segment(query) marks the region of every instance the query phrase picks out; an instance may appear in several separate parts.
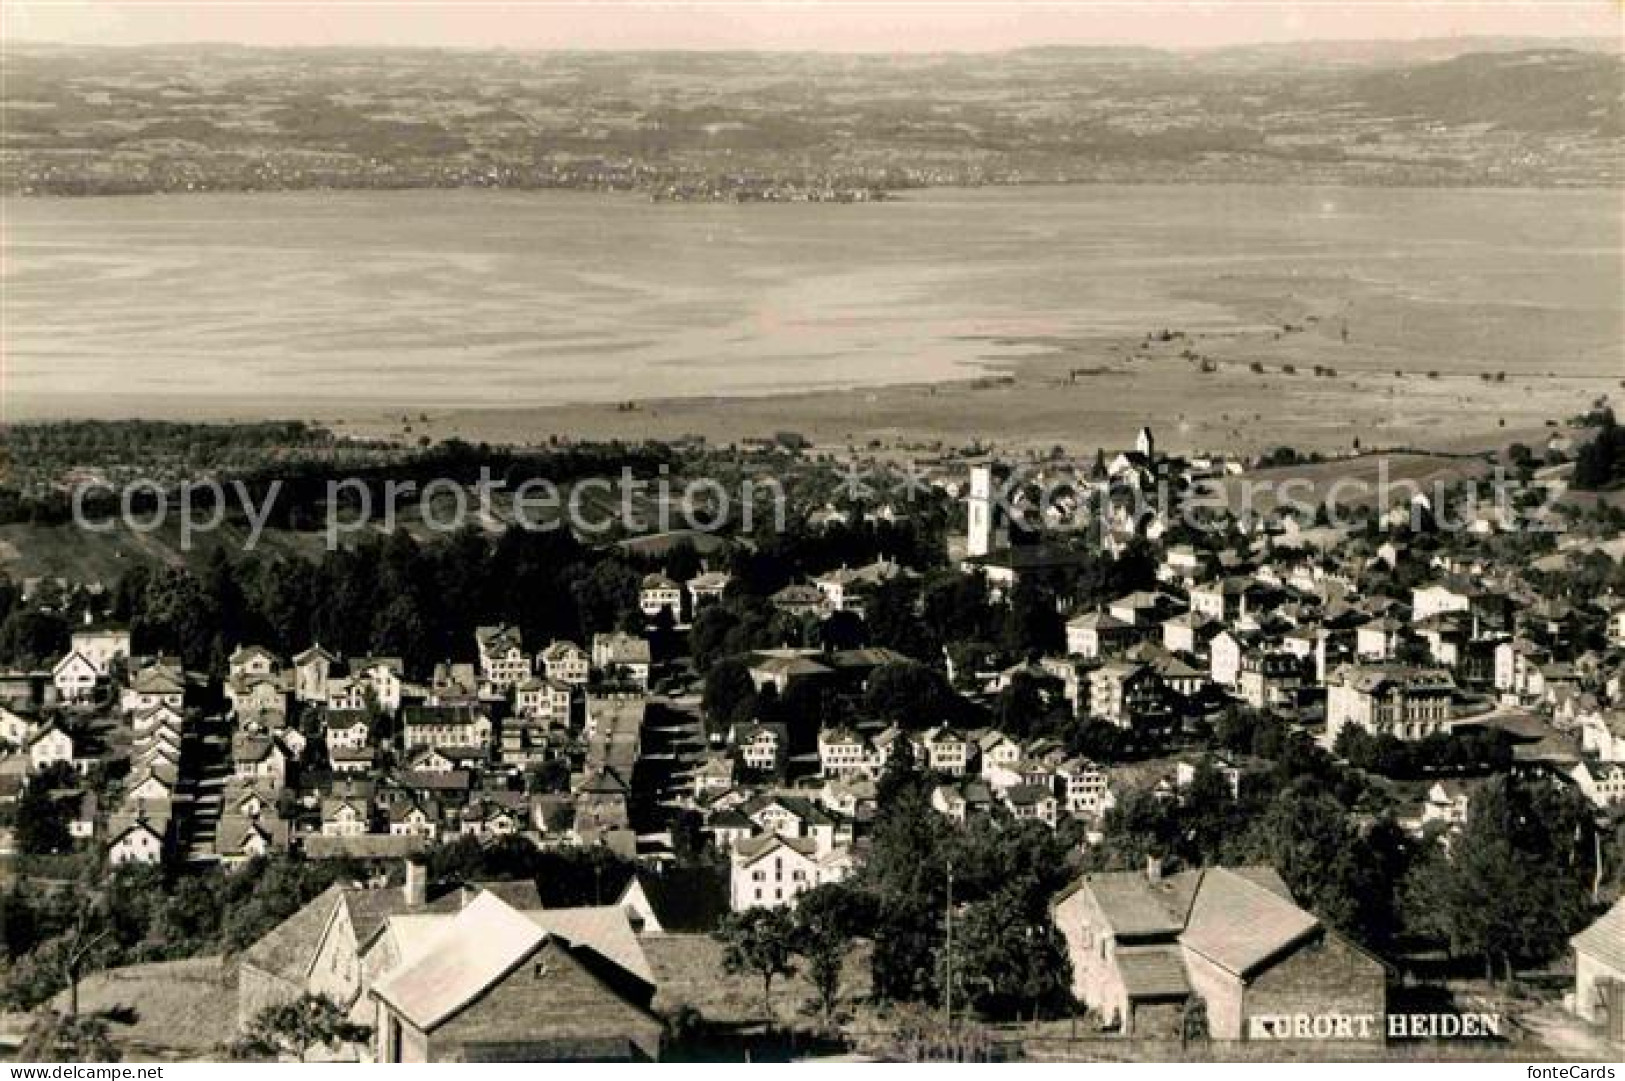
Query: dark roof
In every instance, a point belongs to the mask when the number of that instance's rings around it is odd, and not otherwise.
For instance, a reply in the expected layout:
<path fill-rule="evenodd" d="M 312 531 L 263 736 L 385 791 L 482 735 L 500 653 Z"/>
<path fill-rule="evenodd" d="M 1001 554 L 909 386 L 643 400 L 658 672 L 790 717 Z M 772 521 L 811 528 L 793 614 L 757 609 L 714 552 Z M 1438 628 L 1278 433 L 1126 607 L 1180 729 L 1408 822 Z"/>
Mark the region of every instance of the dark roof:
<path fill-rule="evenodd" d="M 1016 546 L 996 550 L 985 555 L 967 558 L 965 562 L 971 565 L 1004 567 L 1016 571 L 1071 567 L 1089 562 L 1094 558 L 1092 554 L 1081 550 L 1057 546 L 1040 544 Z"/>
<path fill-rule="evenodd" d="M 1117 951 L 1117 963 L 1128 998 L 1136 1000 L 1181 999 L 1188 997 L 1190 990 L 1180 949 L 1177 945 L 1124 946 Z"/>
<path fill-rule="evenodd" d="M 304 850 L 307 857 L 313 859 L 357 858 L 401 858 L 422 853 L 430 846 L 422 837 L 366 834 L 358 836 L 333 836 L 313 835 L 304 839 Z"/>
<path fill-rule="evenodd" d="M 730 910 L 727 872 L 719 867 L 671 867 L 659 873 L 640 872 L 634 880 L 639 883 L 663 930 L 668 933 L 711 933 Z"/>

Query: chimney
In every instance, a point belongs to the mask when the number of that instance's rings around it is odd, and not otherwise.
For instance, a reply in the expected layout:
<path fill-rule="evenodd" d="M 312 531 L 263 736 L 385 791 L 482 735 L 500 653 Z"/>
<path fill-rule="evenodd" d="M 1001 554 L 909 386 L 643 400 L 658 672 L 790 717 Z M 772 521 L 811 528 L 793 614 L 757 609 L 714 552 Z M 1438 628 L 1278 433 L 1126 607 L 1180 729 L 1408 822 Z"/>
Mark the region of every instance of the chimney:
<path fill-rule="evenodd" d="M 418 859 L 408 859 L 405 863 L 402 891 L 408 907 L 423 907 L 426 903 L 428 869 L 425 863 Z"/>
<path fill-rule="evenodd" d="M 1146 879 L 1153 884 L 1159 883 L 1162 878 L 1163 864 L 1162 857 L 1156 854 L 1149 854 L 1146 859 Z"/>

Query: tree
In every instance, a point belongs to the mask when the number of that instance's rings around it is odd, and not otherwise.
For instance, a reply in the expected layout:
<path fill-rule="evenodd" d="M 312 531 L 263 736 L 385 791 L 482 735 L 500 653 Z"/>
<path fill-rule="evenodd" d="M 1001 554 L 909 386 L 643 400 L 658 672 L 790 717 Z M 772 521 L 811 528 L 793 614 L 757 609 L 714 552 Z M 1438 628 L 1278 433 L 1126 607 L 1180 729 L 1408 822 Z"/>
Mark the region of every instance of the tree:
<path fill-rule="evenodd" d="M 1306 777 L 1280 793 L 1240 840 L 1238 854 L 1243 861 L 1256 861 L 1275 867 L 1296 897 L 1330 925 L 1367 943 L 1381 937 L 1386 930 L 1386 899 L 1392 895 L 1393 883 L 1379 880 L 1380 864 L 1371 857 L 1342 804 L 1312 779 Z"/>
<path fill-rule="evenodd" d="M 915 729 L 922 729 L 943 720 L 957 710 L 958 699 L 942 673 L 914 661 L 899 661 L 879 666 L 871 675 L 864 697 L 864 709 L 876 717 Z"/>
<path fill-rule="evenodd" d="M 242 1059 L 305 1061 L 314 1049 L 366 1041 L 370 1035 L 370 1027 L 350 1022 L 342 1010 L 325 996 L 307 993 L 292 1001 L 265 1007 L 256 1014 L 242 1035 L 229 1047 L 232 1057 Z"/>
<path fill-rule="evenodd" d="M 744 661 L 736 658 L 717 663 L 707 672 L 702 699 L 702 706 L 712 731 L 726 731 L 732 724 L 749 722 L 754 716 L 758 707 L 758 696 L 754 682 Z"/>
<path fill-rule="evenodd" d="M 30 778 L 18 803 L 16 826 L 16 843 L 20 852 L 27 854 L 48 854 L 67 850 L 71 843 L 66 814 L 61 803 L 52 792 L 47 778 L 43 775 Z"/>
<path fill-rule="evenodd" d="M 985 899 L 968 905 L 958 924 L 953 962 L 955 999 L 966 993 L 970 1004 L 985 1016 L 1008 1018 L 1064 1001 L 1071 982 L 1070 964 L 1065 944 L 1030 883 L 1017 880 Z"/>
<path fill-rule="evenodd" d="M 993 717 L 995 725 L 1008 736 L 1023 741 L 1036 734 L 1053 710 L 1052 702 L 1063 700 L 1060 694 L 1050 694 L 1059 690 L 1059 681 L 1048 677 L 1041 678 L 1028 671 L 1019 671 L 999 693 L 993 704 Z"/>
<path fill-rule="evenodd" d="M 841 884 L 833 883 L 819 886 L 799 896 L 795 913 L 796 934 L 795 951 L 806 963 L 808 976 L 817 994 L 824 1024 L 829 1024 L 838 998 L 843 967 L 857 933 L 867 922 L 862 918 L 863 904 L 859 895 Z"/>
<path fill-rule="evenodd" d="M 1009 651 L 1025 654 L 1052 654 L 1064 652 L 1066 639 L 1065 622 L 1059 610 L 1054 593 L 1041 584 L 1022 578 L 1011 591 L 1003 631 L 1003 644 Z"/>
<path fill-rule="evenodd" d="M 1406 882 L 1406 907 L 1419 928 L 1441 935 L 1456 955 L 1482 958 L 1487 978 L 1494 980 L 1498 966 L 1510 977 L 1517 960 L 1544 960 L 1554 955 L 1585 919 L 1590 874 L 1591 819 L 1572 792 L 1537 793 L 1502 776 L 1480 787 L 1471 800 L 1467 821 L 1452 842 L 1449 860 L 1438 858 L 1419 865 Z"/>
<path fill-rule="evenodd" d="M 852 611 L 843 610 L 833 613 L 820 624 L 817 631 L 817 639 L 820 646 L 827 650 L 859 649 L 864 643 L 865 627 L 862 618 Z"/>
<path fill-rule="evenodd" d="M 764 1015 L 770 1025 L 773 1019 L 771 989 L 774 978 L 791 976 L 795 971 L 792 962 L 797 942 L 796 927 L 790 914 L 781 908 L 753 908 L 727 917 L 713 936 L 724 945 L 723 966 L 729 974 L 743 974 L 759 977 L 762 981 Z"/>
<path fill-rule="evenodd" d="M 66 622 L 59 615 L 30 608 L 19 607 L 12 609 L 0 624 L 0 660 L 11 666 L 22 668 L 31 668 L 48 662 L 63 653 L 69 643 L 69 634 Z"/>

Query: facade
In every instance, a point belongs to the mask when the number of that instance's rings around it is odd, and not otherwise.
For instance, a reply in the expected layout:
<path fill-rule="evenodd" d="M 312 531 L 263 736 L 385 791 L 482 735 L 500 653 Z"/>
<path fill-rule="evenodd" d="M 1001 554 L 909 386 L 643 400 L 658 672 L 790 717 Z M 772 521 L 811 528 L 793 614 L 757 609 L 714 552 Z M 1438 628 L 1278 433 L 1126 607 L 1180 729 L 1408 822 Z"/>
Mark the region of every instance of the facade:
<path fill-rule="evenodd" d="M 1156 671 L 1147 665 L 1112 663 L 1095 670 L 1089 677 L 1089 712 L 1091 716 L 1125 728 L 1161 724 L 1168 716 L 1166 689 Z"/>
<path fill-rule="evenodd" d="M 407 708 L 403 714 L 403 737 L 406 748 L 465 749 L 483 751 L 489 750 L 493 736 L 493 723 L 484 711 L 468 706 L 424 706 Z"/>
<path fill-rule="evenodd" d="M 872 754 L 868 741 L 854 730 L 830 726 L 820 730 L 818 737 L 818 750 L 822 776 L 849 779 L 870 776 L 873 772 Z"/>
<path fill-rule="evenodd" d="M 1575 1013 L 1587 1021 L 1599 1025 L 1612 1025 L 1615 1038 L 1625 1034 L 1625 898 L 1621 898 L 1599 919 L 1570 940 L 1575 958 L 1575 985 L 1572 1002 Z"/>
<path fill-rule="evenodd" d="M 58 661 L 52 670 L 52 680 L 60 700 L 70 703 L 81 703 L 93 700 L 97 689 L 104 677 L 93 662 L 76 650 L 70 652 Z"/>
<path fill-rule="evenodd" d="M 850 854 L 840 848 L 820 853 L 816 842 L 810 838 L 788 837 L 771 832 L 761 836 L 746 838 L 734 844 L 730 877 L 730 905 L 736 912 L 758 907 L 791 906 L 802 892 L 828 882 L 840 881 L 851 869 Z"/>
<path fill-rule="evenodd" d="M 549 644 L 539 657 L 539 667 L 545 678 L 571 686 L 584 686 L 589 682 L 592 661 L 587 651 L 572 642 L 560 640 Z"/>
<path fill-rule="evenodd" d="M 530 673 L 530 661 L 523 648 L 522 638 L 518 629 L 504 624 L 476 627 L 475 634 L 481 677 L 496 689 L 505 690 L 524 680 Z"/>
<path fill-rule="evenodd" d="M 338 660 L 334 655 L 317 644 L 292 657 L 294 678 L 293 691 L 297 701 L 309 703 L 325 703 L 328 699 L 328 681 Z"/>
<path fill-rule="evenodd" d="M 643 578 L 639 593 L 639 607 L 645 617 L 652 619 L 667 610 L 675 621 L 682 622 L 684 587 L 662 573 L 652 573 Z"/>
<path fill-rule="evenodd" d="M 1417 740 L 1448 728 L 1456 686 L 1449 674 L 1439 670 L 1384 666 L 1372 667 L 1347 665 L 1333 672 L 1328 683 L 1327 723 L 1329 737 L 1334 741 L 1345 726 L 1356 725 L 1374 734 L 1389 734 L 1404 740 Z"/>

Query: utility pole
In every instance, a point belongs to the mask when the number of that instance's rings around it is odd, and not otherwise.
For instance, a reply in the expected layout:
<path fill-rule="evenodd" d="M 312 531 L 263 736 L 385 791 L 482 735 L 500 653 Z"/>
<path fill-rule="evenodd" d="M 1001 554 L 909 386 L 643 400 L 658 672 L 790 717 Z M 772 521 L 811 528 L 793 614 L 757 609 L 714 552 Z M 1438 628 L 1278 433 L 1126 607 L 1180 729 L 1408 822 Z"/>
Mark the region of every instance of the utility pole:
<path fill-rule="evenodd" d="M 944 992 L 944 1021 L 945 1031 L 951 1033 L 952 1020 L 953 972 L 953 866 L 951 860 L 947 863 L 945 921 L 945 969 Z"/>

